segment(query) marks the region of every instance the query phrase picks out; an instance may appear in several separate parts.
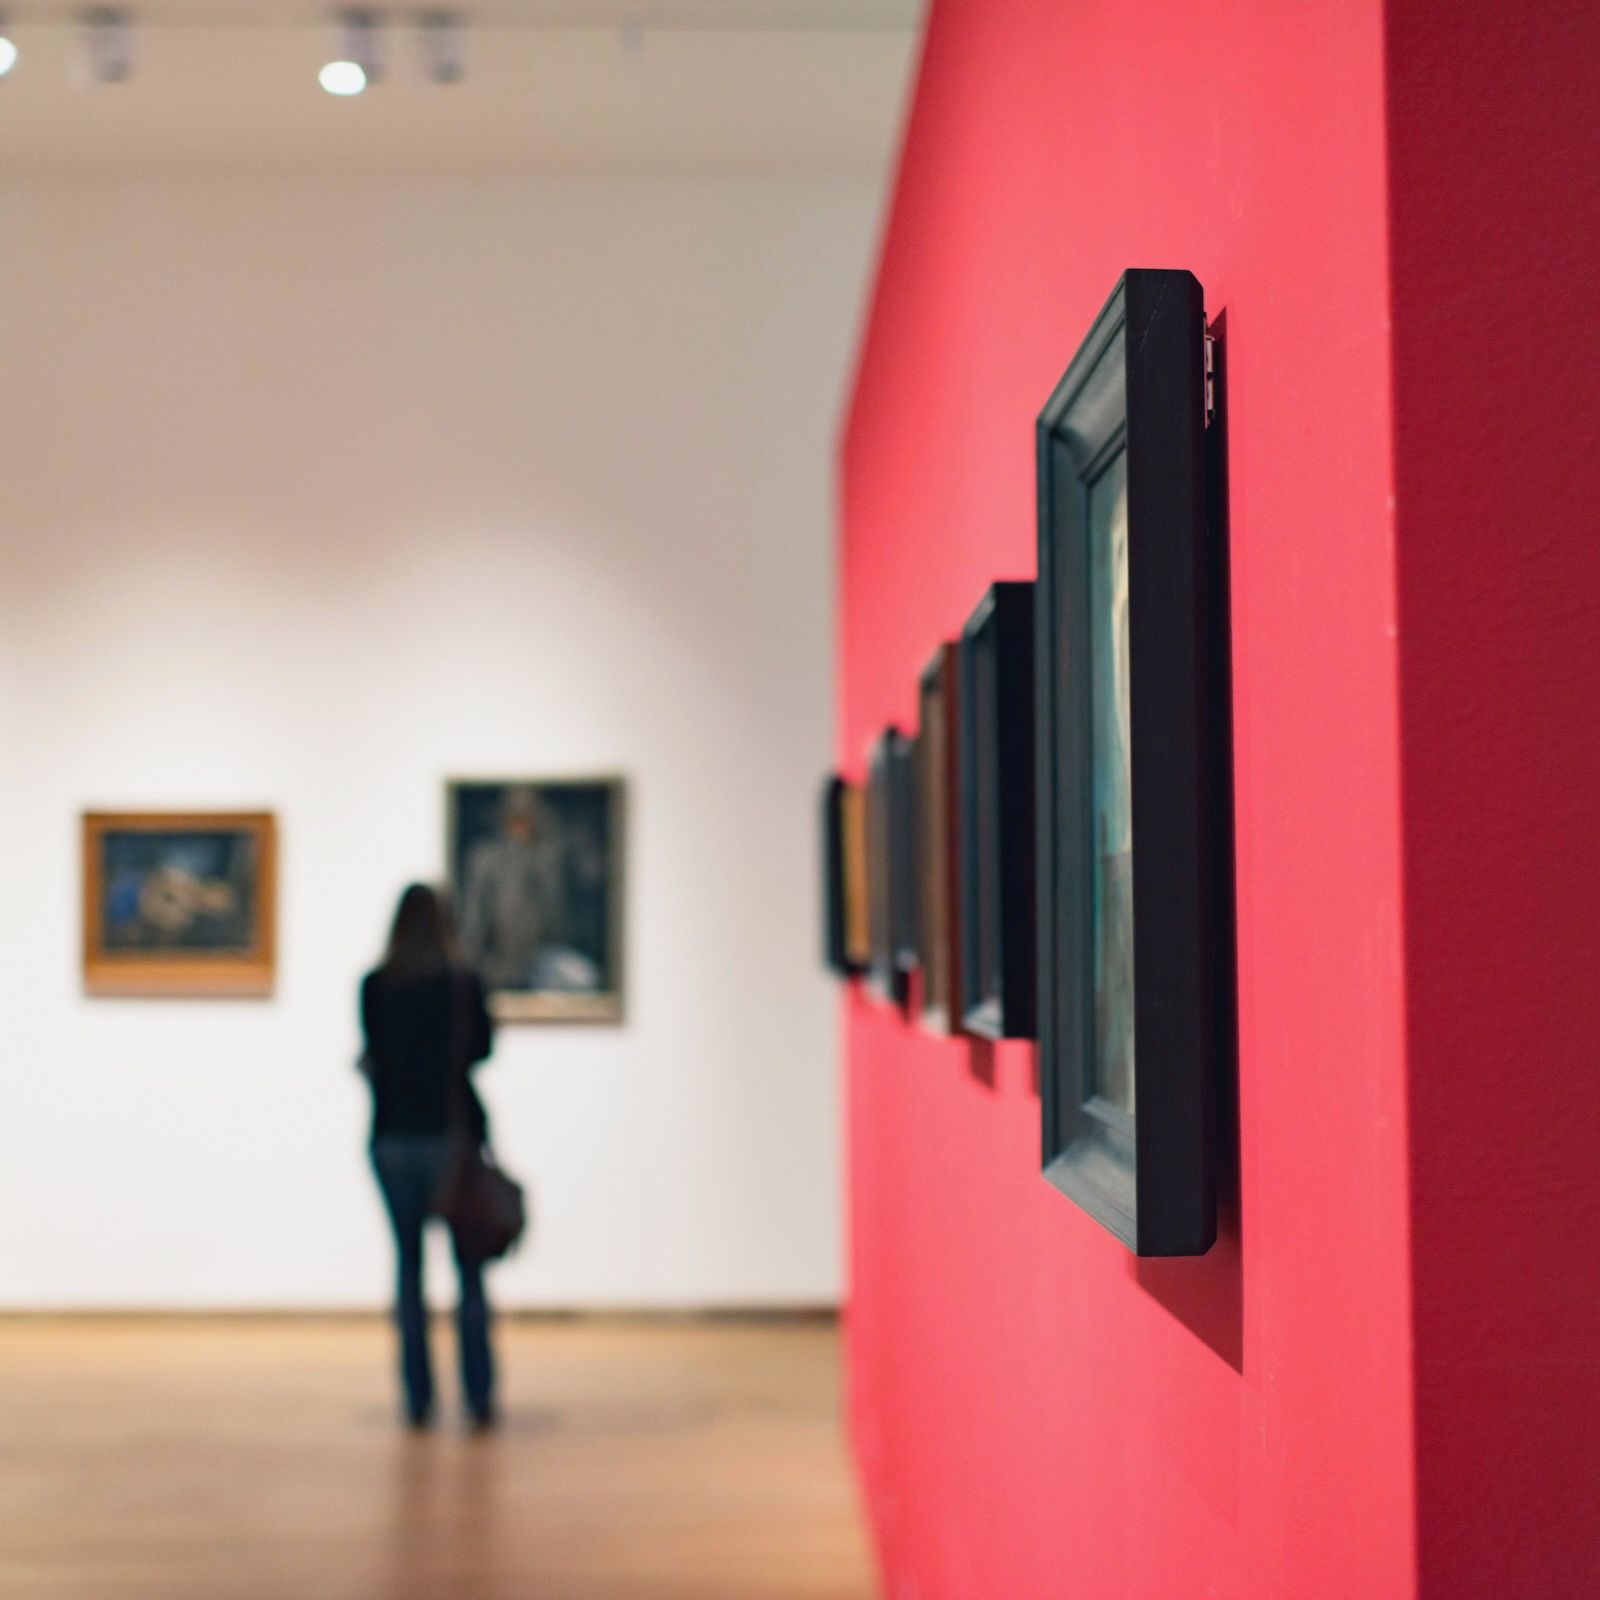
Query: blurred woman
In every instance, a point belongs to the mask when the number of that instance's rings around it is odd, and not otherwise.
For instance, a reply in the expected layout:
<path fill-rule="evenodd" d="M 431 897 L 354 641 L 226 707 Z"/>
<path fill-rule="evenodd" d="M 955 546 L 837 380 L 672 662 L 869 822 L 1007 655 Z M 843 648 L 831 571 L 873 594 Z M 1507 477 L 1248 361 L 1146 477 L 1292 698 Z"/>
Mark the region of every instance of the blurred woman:
<path fill-rule="evenodd" d="M 491 1054 L 492 1032 L 481 981 L 458 961 L 449 907 L 440 891 L 414 883 L 401 895 L 384 960 L 362 982 L 360 1002 L 365 1044 L 363 1066 L 373 1093 L 371 1159 L 394 1232 L 397 1254 L 396 1318 L 406 1416 L 413 1427 L 425 1427 L 433 1418 L 434 1398 L 423 1275 L 425 1223 L 434 1210 L 455 1137 L 466 1136 L 481 1144 L 486 1138 L 486 1115 L 471 1082 L 471 1069 Z M 459 1248 L 454 1252 L 461 1287 L 457 1320 L 461 1375 L 467 1411 L 474 1426 L 488 1427 L 494 1420 L 494 1368 L 490 1344 L 490 1316 L 481 1264 L 464 1258 Z"/>

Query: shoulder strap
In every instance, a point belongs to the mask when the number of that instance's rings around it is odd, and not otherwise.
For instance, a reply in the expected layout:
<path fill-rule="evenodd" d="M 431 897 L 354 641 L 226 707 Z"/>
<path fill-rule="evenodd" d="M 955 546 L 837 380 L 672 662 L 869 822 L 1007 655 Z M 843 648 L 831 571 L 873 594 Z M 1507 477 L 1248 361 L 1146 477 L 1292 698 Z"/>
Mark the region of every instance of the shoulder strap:
<path fill-rule="evenodd" d="M 448 1067 L 450 1086 L 450 1117 L 453 1129 L 458 1132 L 467 1132 L 471 1122 L 470 1107 L 471 1030 L 470 975 L 463 969 L 455 968 L 450 971 L 449 984 Z"/>

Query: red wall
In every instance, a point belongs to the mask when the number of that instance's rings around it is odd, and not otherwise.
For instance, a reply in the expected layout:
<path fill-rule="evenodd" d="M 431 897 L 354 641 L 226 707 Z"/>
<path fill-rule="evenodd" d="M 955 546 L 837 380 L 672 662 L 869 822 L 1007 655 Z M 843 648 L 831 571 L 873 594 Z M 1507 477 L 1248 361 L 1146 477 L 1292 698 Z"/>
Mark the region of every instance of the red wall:
<path fill-rule="evenodd" d="M 1600 1597 L 1600 510 L 1600 4 L 1551 0 L 1525 7 L 1405 0 L 1389 5 L 1388 54 L 1409 1039 L 1415 1292 L 1418 1537 L 1425 1592 L 1445 1597 Z"/>
<path fill-rule="evenodd" d="M 843 446 L 841 762 L 854 771 L 885 721 L 914 724 L 917 671 L 994 578 L 1033 574 L 1032 419 L 1122 267 L 1186 266 L 1199 276 L 1225 345 L 1232 573 L 1240 1034 L 1237 1135 L 1220 1244 L 1202 1261 L 1139 1263 L 1040 1179 L 1032 1049 L 935 1040 L 854 992 L 846 1002 L 853 1280 L 850 1331 L 851 1423 L 891 1600 L 1319 1600 L 1574 1600 L 1600 1593 L 1600 735 L 1600 333 L 1592 254 L 1600 208 L 1600 8 L 1584 0 L 1511 9 L 1485 0 L 937 0 Z"/>
<path fill-rule="evenodd" d="M 937 0 L 843 449 L 841 761 L 858 772 L 870 738 L 889 719 L 914 726 L 917 671 L 993 579 L 1034 572 L 1032 419 L 1125 266 L 1188 266 L 1225 324 L 1230 442 L 1241 1046 L 1238 1161 L 1221 1242 L 1204 1260 L 1142 1265 L 1040 1179 L 1032 1049 L 933 1040 L 859 994 L 847 1001 L 853 1276 L 849 1387 L 855 1440 L 891 1600 L 1200 1600 L 1385 1600 L 1414 1592 L 1397 700 L 1383 123 L 1384 41 L 1377 0 Z"/>

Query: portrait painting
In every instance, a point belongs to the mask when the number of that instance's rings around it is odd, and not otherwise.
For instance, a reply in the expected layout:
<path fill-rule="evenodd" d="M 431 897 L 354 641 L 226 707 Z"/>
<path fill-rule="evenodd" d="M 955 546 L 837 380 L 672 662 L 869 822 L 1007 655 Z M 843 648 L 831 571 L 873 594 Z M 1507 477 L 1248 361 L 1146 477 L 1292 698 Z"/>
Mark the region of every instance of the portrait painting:
<path fill-rule="evenodd" d="M 448 858 L 463 954 L 484 981 L 496 1017 L 509 1022 L 617 1022 L 623 1017 L 624 785 L 619 778 L 503 779 L 452 781 L 448 786 Z"/>
<path fill-rule="evenodd" d="M 83 957 L 85 985 L 90 994 L 140 996 L 264 996 L 272 991 L 275 968 L 276 828 L 271 813 L 174 812 L 170 813 L 94 812 L 83 817 Z"/>

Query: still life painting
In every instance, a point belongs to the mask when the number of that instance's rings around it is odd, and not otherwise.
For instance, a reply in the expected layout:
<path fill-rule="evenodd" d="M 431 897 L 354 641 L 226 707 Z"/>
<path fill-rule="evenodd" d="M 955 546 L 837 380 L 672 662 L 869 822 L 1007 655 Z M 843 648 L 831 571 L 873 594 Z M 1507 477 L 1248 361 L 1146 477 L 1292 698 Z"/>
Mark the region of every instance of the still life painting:
<path fill-rule="evenodd" d="M 275 965 L 276 830 L 273 815 L 265 812 L 94 812 L 83 817 L 84 985 L 91 994 L 142 996 L 264 996 L 272 991 Z"/>

